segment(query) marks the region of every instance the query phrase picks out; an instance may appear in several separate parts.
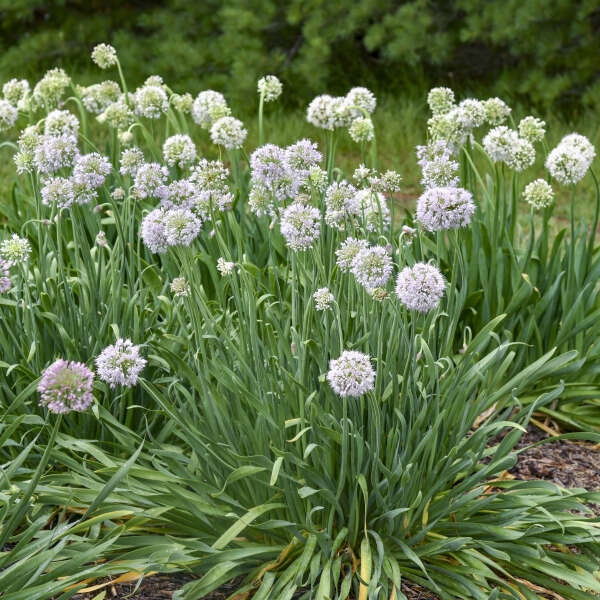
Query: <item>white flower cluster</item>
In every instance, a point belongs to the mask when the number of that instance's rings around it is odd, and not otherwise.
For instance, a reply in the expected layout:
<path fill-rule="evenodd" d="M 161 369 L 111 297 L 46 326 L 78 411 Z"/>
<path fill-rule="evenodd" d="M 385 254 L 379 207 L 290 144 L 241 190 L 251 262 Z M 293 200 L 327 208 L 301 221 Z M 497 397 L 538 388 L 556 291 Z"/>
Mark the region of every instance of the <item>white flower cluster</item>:
<path fill-rule="evenodd" d="M 111 388 L 119 386 L 131 387 L 137 384 L 140 374 L 147 362 L 140 354 L 140 345 L 134 345 L 128 338 L 126 340 L 119 338 L 114 345 L 107 346 L 96 359 L 97 372 L 99 378 L 109 384 Z"/>
<path fill-rule="evenodd" d="M 91 56 L 93 62 L 102 69 L 107 69 L 117 64 L 117 53 L 114 47 L 106 43 L 102 43 L 95 46 L 92 51 Z"/>
<path fill-rule="evenodd" d="M 321 215 L 318 209 L 297 201 L 288 206 L 282 213 L 280 228 L 282 235 L 285 237 L 287 245 L 294 251 L 302 251 L 310 248 L 319 237 L 320 233 L 320 225 Z"/>
<path fill-rule="evenodd" d="M 373 292 L 376 288 L 384 288 L 392 273 L 393 267 L 392 259 L 387 248 L 380 246 L 374 246 L 370 247 L 366 246 L 358 250 L 351 263 L 350 270 L 358 282 L 369 292 Z"/>
<path fill-rule="evenodd" d="M 222 146 L 228 150 L 232 150 L 241 148 L 247 135 L 247 131 L 241 121 L 231 116 L 224 116 L 214 122 L 210 129 L 210 133 L 211 139 L 214 144 Z"/>
<path fill-rule="evenodd" d="M 203 128 L 209 130 L 214 122 L 223 117 L 230 116 L 231 112 L 224 97 L 221 93 L 211 90 L 206 90 L 199 93 L 192 105 L 191 110 L 191 114 L 194 122 Z"/>
<path fill-rule="evenodd" d="M 376 106 L 376 97 L 366 88 L 358 87 L 350 90 L 345 97 L 334 97 L 326 94 L 315 97 L 307 107 L 307 121 L 317 127 L 332 131 L 337 128 L 350 126 L 353 120 L 360 117 L 365 117 L 373 112 Z M 365 135 L 365 124 L 357 126 Z"/>
<path fill-rule="evenodd" d="M 330 308 L 331 305 L 334 301 L 334 296 L 327 287 L 324 287 L 319 289 L 313 294 L 313 298 L 315 303 L 315 309 L 318 311 L 324 311 Z"/>
<path fill-rule="evenodd" d="M 544 179 L 538 179 L 528 184 L 525 188 L 523 194 L 524 198 L 536 211 L 550 206 L 554 200 L 554 193 L 551 186 Z"/>
<path fill-rule="evenodd" d="M 572 133 L 564 137 L 560 142 L 549 154 L 546 161 L 546 167 L 552 176 L 558 181 L 563 184 L 574 184 L 581 180 L 587 172 L 595 156 L 595 148 L 586 137 L 576 133 Z"/>
<path fill-rule="evenodd" d="M 437 267 L 424 263 L 417 263 L 411 267 L 406 267 L 398 273 L 396 285 L 396 294 L 403 305 L 410 310 L 425 313 L 437 308 L 445 292 L 446 283 L 443 276 Z"/>
<path fill-rule="evenodd" d="M 196 159 L 197 152 L 195 145 L 189 135 L 185 134 L 177 134 L 166 139 L 163 145 L 163 156 L 165 161 L 168 166 L 172 167 L 176 165 L 180 168 L 183 169 L 192 164 Z"/>
<path fill-rule="evenodd" d="M 225 260 L 223 257 L 218 257 L 216 268 L 223 277 L 231 275 L 233 272 L 235 267 L 235 263 L 230 261 Z"/>
<path fill-rule="evenodd" d="M 531 142 L 520 136 L 517 131 L 510 129 L 505 126 L 499 126 L 490 130 L 487 135 L 483 138 L 483 145 L 486 152 L 494 162 L 504 162 L 511 168 L 519 172 L 522 171 L 533 164 L 535 160 L 535 150 Z"/>
<path fill-rule="evenodd" d="M 283 86 L 277 77 L 273 75 L 267 75 L 258 80 L 257 88 L 258 92 L 262 97 L 265 102 L 271 102 L 277 99 L 281 95 Z"/>
<path fill-rule="evenodd" d="M 442 139 L 438 139 L 430 142 L 427 146 L 417 146 L 417 159 L 422 171 L 421 184 L 427 189 L 438 187 L 457 187 L 459 183 L 458 173 L 459 163 L 452 158 L 452 153 L 446 141 Z"/>
<path fill-rule="evenodd" d="M 416 215 L 418 221 L 429 231 L 438 231 L 461 228 L 469 224 L 476 208 L 471 193 L 466 189 L 454 187 L 435 187 L 426 190 L 419 198 L 417 202 Z"/>
<path fill-rule="evenodd" d="M 374 389 L 375 379 L 375 372 L 372 366 L 369 355 L 356 351 L 345 350 L 338 359 L 332 359 L 329 364 L 329 370 L 327 374 L 327 378 L 334 392 L 341 397 L 359 397 Z"/>

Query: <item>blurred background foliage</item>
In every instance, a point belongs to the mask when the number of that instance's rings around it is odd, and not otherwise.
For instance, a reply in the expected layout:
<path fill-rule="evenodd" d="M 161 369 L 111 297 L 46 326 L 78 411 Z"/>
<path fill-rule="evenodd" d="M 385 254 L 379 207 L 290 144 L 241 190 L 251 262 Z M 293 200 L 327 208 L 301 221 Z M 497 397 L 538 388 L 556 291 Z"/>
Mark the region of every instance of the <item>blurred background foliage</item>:
<path fill-rule="evenodd" d="M 482 91 L 547 110 L 557 110 L 566 116 L 600 106 L 600 5 L 597 0 L 358 0 L 0 0 L 0 80 L 26 75 L 33 83 L 47 68 L 62 66 L 78 77 L 98 81 L 98 73 L 90 64 L 89 53 L 93 44 L 105 41 L 117 46 L 124 69 L 136 85 L 152 73 L 159 73 L 174 90 L 197 92 L 208 87 L 220 90 L 241 107 L 248 101 L 254 108 L 256 77 L 266 73 L 277 74 L 295 93 L 285 95 L 288 106 L 302 105 L 317 92 L 345 93 L 351 85 L 363 84 L 381 92 L 420 96 L 429 85 L 446 84 L 465 94 Z"/>

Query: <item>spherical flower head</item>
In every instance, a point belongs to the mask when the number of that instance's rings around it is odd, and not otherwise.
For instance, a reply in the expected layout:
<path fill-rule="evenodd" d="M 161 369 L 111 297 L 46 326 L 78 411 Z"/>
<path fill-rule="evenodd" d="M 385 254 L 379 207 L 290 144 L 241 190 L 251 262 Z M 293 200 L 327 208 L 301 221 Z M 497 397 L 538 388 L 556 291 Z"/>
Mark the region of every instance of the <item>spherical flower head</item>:
<path fill-rule="evenodd" d="M 364 164 L 360 164 L 354 171 L 353 174 L 352 179 L 359 184 L 363 183 L 367 180 L 369 176 L 375 174 L 375 171 L 366 167 Z"/>
<path fill-rule="evenodd" d="M 199 192 L 197 186 L 188 179 L 181 179 L 173 181 L 167 185 L 161 187 L 158 193 L 161 200 L 161 206 L 165 208 L 186 208 L 192 210 L 196 204 Z"/>
<path fill-rule="evenodd" d="M 551 186 L 544 179 L 538 179 L 528 184 L 525 188 L 523 194 L 524 198 L 536 211 L 550 206 L 554 200 L 554 193 Z"/>
<path fill-rule="evenodd" d="M 446 87 L 435 87 L 430 90 L 427 97 L 427 102 L 433 115 L 441 115 L 450 111 L 455 105 L 455 99 L 454 92 L 450 89 Z"/>
<path fill-rule="evenodd" d="M 516 131 L 512 130 L 505 126 L 498 126 L 487 133 L 483 140 L 484 148 L 492 160 L 495 162 L 503 161 L 510 167 L 518 171 L 521 171 L 532 164 L 535 159 L 535 150 L 530 142 L 520 136 Z"/>
<path fill-rule="evenodd" d="M 251 180 L 248 201 L 249 208 L 255 215 L 259 216 L 268 215 L 275 216 L 275 208 L 273 196 L 265 186 L 259 182 Z"/>
<path fill-rule="evenodd" d="M 544 137 L 546 130 L 546 122 L 532 116 L 526 116 L 519 123 L 518 128 L 520 136 L 533 144 L 541 141 Z"/>
<path fill-rule="evenodd" d="M 357 189 L 351 184 L 345 181 L 331 183 L 325 192 L 325 202 L 326 206 L 325 219 L 326 224 L 337 229 L 344 229 L 344 220 L 358 215 L 360 206 L 356 199 Z"/>
<path fill-rule="evenodd" d="M 140 235 L 145 246 L 153 253 L 163 254 L 167 252 L 169 245 L 166 235 L 164 223 L 164 209 L 158 208 L 147 214 L 142 221 Z"/>
<path fill-rule="evenodd" d="M 463 188 L 447 187 L 438 187 L 426 190 L 419 198 L 417 202 L 416 215 L 418 221 L 429 231 L 439 231 L 466 227 L 470 222 L 475 210 L 472 194 Z"/>
<path fill-rule="evenodd" d="M 28 80 L 20 80 L 13 78 L 4 84 L 2 88 L 2 93 L 5 99 L 13 106 L 18 108 L 20 102 L 30 95 L 30 86 Z"/>
<path fill-rule="evenodd" d="M 299 177 L 304 178 L 308 177 L 312 168 L 318 166 L 322 159 L 322 155 L 318 148 L 318 144 L 307 139 L 303 139 L 289 146 L 285 150 L 285 162 L 288 169 L 294 172 Z"/>
<path fill-rule="evenodd" d="M 361 116 L 354 119 L 349 127 L 348 132 L 353 141 L 357 143 L 366 143 L 372 141 L 374 138 L 374 127 L 371 118 Z"/>
<path fill-rule="evenodd" d="M 138 147 L 133 147 L 123 151 L 120 160 L 120 172 L 123 176 L 128 175 L 134 178 L 137 173 L 138 168 L 143 164 L 145 164 L 143 152 Z"/>
<path fill-rule="evenodd" d="M 110 103 L 105 109 L 96 119 L 101 123 L 105 123 L 114 128 L 120 130 L 126 130 L 134 121 L 134 113 L 127 104 L 124 97 L 120 97 L 117 101 Z"/>
<path fill-rule="evenodd" d="M 84 412 L 93 401 L 93 382 L 94 374 L 85 364 L 78 362 L 58 359 L 43 372 L 38 388 L 40 395 L 40 405 L 45 406 L 52 412 L 58 414 L 64 414 L 74 411 Z"/>
<path fill-rule="evenodd" d="M 318 311 L 324 311 L 330 308 L 332 303 L 334 302 L 334 296 L 327 287 L 318 289 L 313 295 L 313 297 L 315 304 L 315 309 Z"/>
<path fill-rule="evenodd" d="M 134 178 L 133 195 L 140 199 L 159 196 L 159 191 L 167 179 L 168 173 L 167 168 L 156 163 L 143 163 L 137 167 L 137 170 Z"/>
<path fill-rule="evenodd" d="M 91 203 L 96 200 L 98 196 L 97 189 L 91 186 L 89 180 L 84 177 L 78 177 L 72 176 L 70 179 L 74 192 L 74 203 L 81 205 L 86 205 Z"/>
<path fill-rule="evenodd" d="M 358 282 L 365 287 L 367 291 L 371 291 L 376 288 L 385 286 L 392 272 L 393 268 L 392 259 L 387 249 L 382 246 L 374 246 L 361 249 L 356 255 L 352 261 L 350 270 Z"/>
<path fill-rule="evenodd" d="M 122 201 L 125 197 L 126 196 L 125 191 L 122 187 L 117 187 L 112 191 L 111 195 L 114 200 L 118 201 Z"/>
<path fill-rule="evenodd" d="M 451 158 L 452 154 L 450 148 L 445 140 L 439 139 L 431 141 L 427 146 L 417 146 L 417 159 L 422 171 L 421 183 L 427 189 L 438 187 L 456 187 L 460 184 L 458 175 L 459 163 Z"/>
<path fill-rule="evenodd" d="M 368 177 L 369 184 L 374 192 L 385 193 L 396 193 L 401 190 L 402 180 L 401 174 L 392 170 L 388 170 L 380 175 L 372 175 Z"/>
<path fill-rule="evenodd" d="M 194 144 L 189 135 L 183 134 L 177 134 L 166 139 L 163 145 L 163 156 L 168 166 L 172 167 L 176 165 L 183 169 L 195 161 L 197 152 Z"/>
<path fill-rule="evenodd" d="M 287 197 L 292 196 L 297 190 L 298 186 L 293 175 L 288 168 L 285 150 L 278 146 L 273 144 L 266 144 L 256 149 L 250 156 L 251 179 L 253 186 L 258 183 L 264 187 L 280 201 L 282 201 Z"/>
<path fill-rule="evenodd" d="M 44 134 L 52 136 L 69 135 L 76 137 L 78 135 L 79 127 L 79 122 L 76 116 L 67 110 L 59 110 L 57 109 L 52 111 L 46 116 L 44 128 Z"/>
<path fill-rule="evenodd" d="M 190 93 L 185 93 L 183 94 L 172 94 L 170 98 L 170 102 L 173 108 L 185 114 L 191 113 L 194 100 Z"/>
<path fill-rule="evenodd" d="M 348 105 L 345 98 L 335 97 L 325 94 L 316 97 L 312 100 L 307 109 L 307 121 L 317 127 L 332 131 L 336 128 L 347 126 L 350 117 Z"/>
<path fill-rule="evenodd" d="M 546 161 L 546 167 L 549 171 L 551 175 L 561 183 L 566 184 L 575 184 L 583 178 L 590 166 L 595 156 L 595 151 L 594 147 L 586 137 L 576 133 L 565 136 L 557 146 L 549 154 Z"/>
<path fill-rule="evenodd" d="M 107 69 L 116 65 L 118 61 L 117 57 L 117 53 L 114 47 L 108 44 L 102 43 L 95 46 L 92 51 L 91 56 L 94 63 L 102 69 Z"/>
<path fill-rule="evenodd" d="M 470 130 L 474 129 L 480 126 L 485 122 L 486 116 L 486 111 L 483 103 L 478 100 L 469 98 L 460 102 L 458 106 L 457 116 L 465 129 Z"/>
<path fill-rule="evenodd" d="M 41 191 L 42 203 L 50 206 L 55 205 L 59 208 L 67 208 L 71 206 L 75 200 L 75 194 L 72 182 L 70 179 L 61 177 L 51 177 L 45 181 Z"/>
<path fill-rule="evenodd" d="M 196 166 L 192 168 L 189 180 L 194 183 L 198 191 L 195 198 L 195 203 L 194 210 L 204 219 L 208 219 L 212 218 L 213 211 L 222 211 L 231 209 L 233 199 L 233 195 L 230 190 L 228 181 L 229 177 L 229 172 L 222 162 L 217 160 L 211 161 L 205 159 L 201 159 Z"/>
<path fill-rule="evenodd" d="M 11 286 L 10 273 L 10 266 L 8 262 L 2 258 L 0 258 L 0 294 L 5 293 L 10 290 Z"/>
<path fill-rule="evenodd" d="M 80 94 L 83 105 L 90 112 L 99 115 L 111 104 L 118 101 L 121 95 L 121 90 L 118 84 L 112 80 L 108 80 L 97 84 L 94 84 L 84 88 L 78 88 L 78 93 Z"/>
<path fill-rule="evenodd" d="M 339 358 L 330 360 L 327 378 L 334 392 L 341 397 L 359 397 L 374 389 L 375 381 L 375 372 L 372 366 L 370 356 L 361 352 L 345 350 Z"/>
<path fill-rule="evenodd" d="M 273 75 L 268 75 L 258 80 L 257 88 L 258 92 L 263 98 L 264 102 L 269 102 L 274 101 L 281 95 L 283 86 L 277 77 Z"/>
<path fill-rule="evenodd" d="M 382 193 L 367 188 L 358 191 L 355 197 L 355 201 L 358 205 L 357 214 L 363 220 L 365 228 L 370 232 L 374 232 L 388 229 L 391 222 L 391 215 L 385 197 Z"/>
<path fill-rule="evenodd" d="M 313 166 L 309 171 L 303 186 L 304 189 L 310 192 L 314 190 L 319 193 L 323 193 L 328 186 L 329 180 L 327 172 L 319 166 Z"/>
<path fill-rule="evenodd" d="M 231 116 L 225 116 L 215 121 L 210 129 L 210 134 L 212 142 L 217 145 L 220 145 L 229 150 L 240 149 L 247 135 L 247 131 L 241 121 Z"/>
<path fill-rule="evenodd" d="M 108 158 L 96 152 L 83 155 L 78 158 L 73 171 L 73 180 L 91 189 L 97 189 L 105 183 L 107 176 L 112 172 L 112 166 Z"/>
<path fill-rule="evenodd" d="M 218 257 L 216 268 L 223 277 L 228 276 L 232 274 L 235 267 L 235 263 L 230 261 L 226 261 L 223 257 Z"/>
<path fill-rule="evenodd" d="M 18 139 L 18 151 L 14 156 L 14 160 L 18 174 L 31 173 L 35 168 L 35 151 L 40 141 L 40 136 L 36 126 L 27 126 L 21 133 Z"/>
<path fill-rule="evenodd" d="M 58 105 L 65 91 L 71 85 L 71 79 L 62 68 L 56 68 L 47 72 L 41 80 L 34 86 L 33 95 L 35 101 L 45 107 L 52 107 Z"/>
<path fill-rule="evenodd" d="M 437 308 L 444 294 L 446 285 L 444 278 L 438 268 L 432 265 L 425 263 L 417 263 L 412 267 L 406 267 L 399 272 L 396 285 L 396 294 L 404 306 L 410 310 L 414 310 L 418 312 L 425 313 Z"/>
<path fill-rule="evenodd" d="M 345 98 L 347 104 L 349 108 L 350 117 L 356 119 L 356 118 L 365 116 L 364 113 L 372 114 L 376 107 L 377 101 L 375 95 L 368 89 L 364 87 L 353 87 L 348 93 Z"/>
<path fill-rule="evenodd" d="M 0 132 L 6 131 L 14 126 L 18 117 L 18 112 L 17 108 L 12 105 L 9 101 L 4 99 L 0 99 Z"/>
<path fill-rule="evenodd" d="M 190 286 L 183 277 L 179 277 L 173 279 L 170 286 L 171 291 L 175 297 L 185 297 L 189 296 L 190 292 Z"/>
<path fill-rule="evenodd" d="M 133 133 L 129 129 L 124 131 L 117 131 L 117 137 L 120 144 L 125 147 L 129 146 L 133 143 L 135 138 Z"/>
<path fill-rule="evenodd" d="M 45 175 L 53 173 L 63 168 L 72 166 L 79 155 L 79 151 L 77 145 L 77 139 L 71 135 L 66 134 L 64 135 L 54 136 L 44 135 L 40 137 L 39 142 L 35 148 L 33 161 L 35 166 L 40 173 Z"/>
<path fill-rule="evenodd" d="M 295 251 L 301 251 L 310 248 L 319 237 L 320 233 L 320 213 L 318 209 L 304 204 L 300 202 L 294 202 L 287 207 L 283 212 L 280 227 L 281 233 L 285 237 L 288 247 Z"/>
<path fill-rule="evenodd" d="M 483 101 L 483 105 L 485 113 L 485 122 L 492 126 L 497 126 L 502 124 L 507 119 L 511 112 L 511 109 L 504 101 L 496 97 Z"/>
<path fill-rule="evenodd" d="M 341 245 L 336 251 L 337 264 L 342 271 L 348 271 L 351 267 L 353 260 L 360 251 L 368 247 L 368 243 L 366 240 L 349 237 Z"/>
<path fill-rule="evenodd" d="M 221 93 L 211 90 L 200 92 L 194 101 L 192 106 L 191 113 L 194 122 L 206 130 L 210 129 L 214 122 L 222 117 L 229 116 L 231 112 L 224 97 Z"/>
<path fill-rule="evenodd" d="M 158 85 L 145 85 L 137 89 L 133 97 L 134 111 L 138 116 L 150 119 L 159 119 L 168 109 L 168 96 L 164 89 Z"/>
<path fill-rule="evenodd" d="M 140 354 L 140 346 L 132 343 L 130 339 L 126 339 L 118 338 L 114 345 L 107 346 L 96 359 L 97 372 L 100 379 L 108 384 L 112 389 L 118 386 L 131 387 L 137 384 L 140 374 L 147 362 Z"/>
<path fill-rule="evenodd" d="M 470 131 L 465 126 L 467 123 L 467 117 L 465 112 L 457 107 L 453 107 L 449 112 L 434 114 L 428 121 L 428 129 L 430 137 L 434 140 L 444 139 L 453 153 L 457 152 L 464 144 Z"/>
<path fill-rule="evenodd" d="M 164 232 L 168 246 L 189 246 L 196 238 L 199 234 L 202 226 L 202 222 L 191 210 L 183 208 L 173 208 L 165 211 L 163 218 Z"/>
<path fill-rule="evenodd" d="M 4 259 L 10 267 L 20 263 L 24 263 L 28 261 L 31 253 L 31 246 L 29 242 L 26 238 L 20 238 L 17 234 L 13 234 L 11 237 L 5 240 L 0 243 L 0 257 Z"/>

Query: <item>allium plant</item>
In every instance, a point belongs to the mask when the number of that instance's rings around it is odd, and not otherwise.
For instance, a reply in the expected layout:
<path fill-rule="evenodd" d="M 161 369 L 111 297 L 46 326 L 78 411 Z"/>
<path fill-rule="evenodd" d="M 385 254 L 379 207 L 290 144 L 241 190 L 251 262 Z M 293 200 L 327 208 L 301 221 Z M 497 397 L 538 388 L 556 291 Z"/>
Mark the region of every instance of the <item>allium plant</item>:
<path fill-rule="evenodd" d="M 419 150 L 424 186 L 416 216 L 395 214 L 394 195 L 403 189 L 399 172 L 377 170 L 375 138 L 352 179 L 334 161 L 339 130 L 377 110 L 375 98 L 366 88 L 353 88 L 345 97 L 317 96 L 306 113 L 326 145 L 304 139 L 285 147 L 251 141 L 220 93 L 176 94 L 156 75 L 130 95 L 117 61 L 120 83 L 90 90 L 74 87 L 65 71 L 53 70 L 34 86 L 30 107 L 19 116 L 15 163 L 18 174 L 12 197 L 1 203 L 0 286 L 12 285 L 0 301 L 0 407 L 5 415 L 0 434 L 3 474 L 0 488 L 0 588 L 8 600 L 64 598 L 119 576 L 185 569 L 201 576 L 175 593 L 174 600 L 195 600 L 233 579 L 237 597 L 276 600 L 300 593 L 322 600 L 401 598 L 404 581 L 417 582 L 445 600 L 563 597 L 580 600 L 600 591 L 597 575 L 600 529 L 586 505 L 598 495 L 545 482 L 508 480 L 524 425 L 536 412 L 580 430 L 600 426 L 597 408 L 600 325 L 597 285 L 600 261 L 593 238 L 598 223 L 550 238 L 548 224 L 553 205 L 544 207 L 542 225 L 522 230 L 516 216 L 519 199 L 548 200 L 541 183 L 528 189 L 517 168 L 528 166 L 541 124 L 528 121 L 517 130 L 496 131 L 487 147 L 512 168 L 492 164 L 481 142 L 510 112 L 501 100 L 456 99 L 449 88 L 431 90 L 428 146 Z M 592 170 L 593 148 L 570 138 L 550 165 L 571 181 Z M 36 389 L 50 410 L 77 412 L 92 403 L 93 373 L 84 365 L 96 358 L 98 377 L 92 411 L 55 418 L 38 406 Z M 186 136 L 215 142 L 196 163 Z M 97 51 L 97 60 L 107 67 L 116 55 Z M 144 343 L 145 357 L 120 331 Z M 66 109 L 78 109 L 79 130 Z M 43 419 L 56 421 L 49 437 Z M 16 99 L 21 86 L 7 88 Z M 98 119 L 92 128 L 85 110 Z"/>

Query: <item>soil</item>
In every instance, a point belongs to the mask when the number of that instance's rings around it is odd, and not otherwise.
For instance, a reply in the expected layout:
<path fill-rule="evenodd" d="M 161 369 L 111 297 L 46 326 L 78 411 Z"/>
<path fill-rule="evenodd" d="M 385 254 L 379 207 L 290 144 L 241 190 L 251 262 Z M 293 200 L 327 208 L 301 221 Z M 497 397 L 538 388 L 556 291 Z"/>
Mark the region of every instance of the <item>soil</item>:
<path fill-rule="evenodd" d="M 600 448 L 584 441 L 560 441 L 544 444 L 521 453 L 517 464 L 510 472 L 516 479 L 541 479 L 553 482 L 565 488 L 584 488 L 595 491 L 600 489 Z M 198 576 L 185 574 L 154 575 L 144 579 L 135 593 L 136 583 L 110 585 L 105 588 L 106 592 L 105 600 L 171 600 L 174 592 Z M 439 600 L 437 596 L 416 584 L 407 582 L 402 584 L 402 591 L 409 600 Z M 202 600 L 225 600 L 236 590 L 239 580 L 227 583 Z M 550 435 L 531 425 L 527 432 L 518 445 L 522 448 L 548 437 Z M 88 594 L 76 594 L 73 600 L 91 600 L 100 592 L 96 591 Z M 599 515 L 600 507 L 595 507 Z"/>

